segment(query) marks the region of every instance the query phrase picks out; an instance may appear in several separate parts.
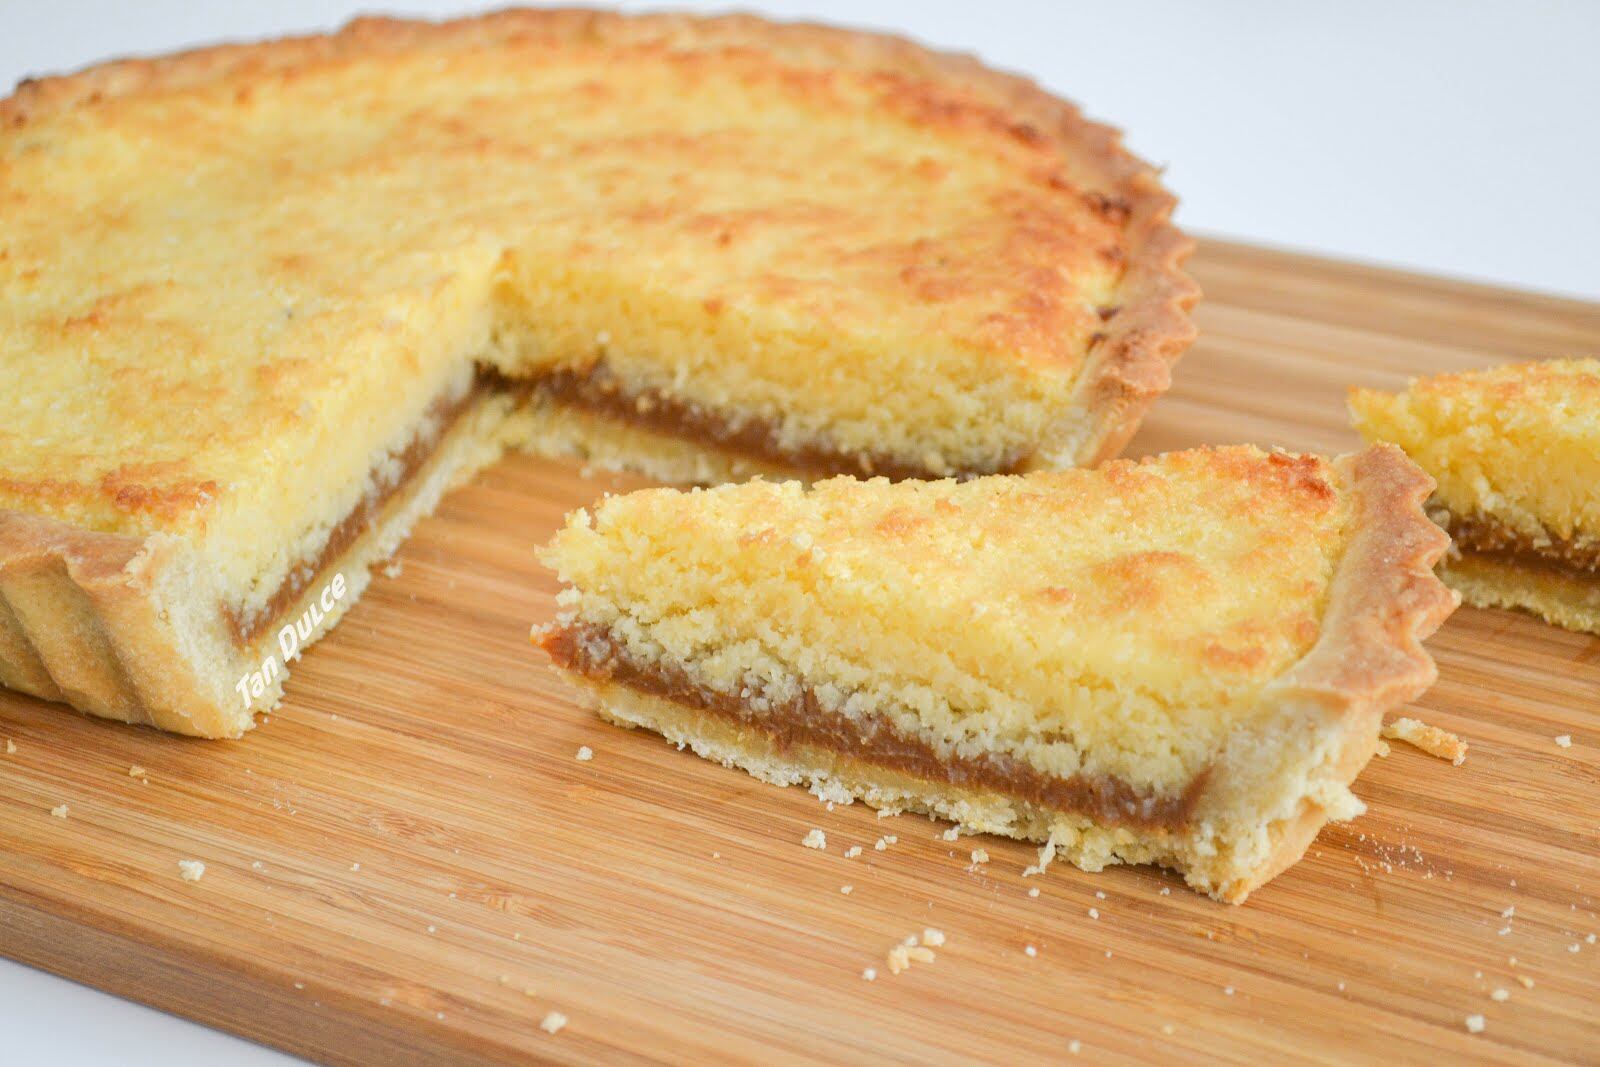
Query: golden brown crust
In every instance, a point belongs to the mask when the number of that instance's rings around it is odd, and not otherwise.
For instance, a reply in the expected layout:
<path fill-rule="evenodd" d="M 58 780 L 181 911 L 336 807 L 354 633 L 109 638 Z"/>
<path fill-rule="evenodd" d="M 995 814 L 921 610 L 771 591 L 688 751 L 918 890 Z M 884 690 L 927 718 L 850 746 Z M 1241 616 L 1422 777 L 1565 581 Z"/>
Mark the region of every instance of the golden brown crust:
<path fill-rule="evenodd" d="M 1437 579 L 1433 568 L 1449 547 L 1449 537 L 1426 516 L 1423 506 L 1434 488 L 1433 480 L 1393 445 L 1376 445 L 1356 454 L 1339 457 L 1334 463 L 1355 496 L 1354 534 L 1333 579 L 1319 643 L 1274 686 L 1273 699 L 1283 706 L 1319 708 L 1341 740 L 1323 778 L 1345 784 L 1352 782 L 1373 755 L 1384 711 L 1416 698 L 1434 682 L 1438 671 L 1421 642 L 1437 630 L 1459 604 L 1459 596 Z M 1298 815 L 1272 828 L 1273 852 L 1249 876 L 1225 886 L 1218 896 L 1235 903 L 1299 859 L 1330 813 L 1309 797 Z"/>
<path fill-rule="evenodd" d="M 1162 187 L 1153 168 L 1124 149 L 1119 130 L 1086 119 L 1076 107 L 1051 95 L 1026 78 L 989 69 L 970 56 L 932 51 L 903 38 L 806 23 L 776 23 L 748 15 L 705 17 L 671 14 L 637 16 L 577 9 L 513 9 L 446 22 L 376 18 L 357 18 L 335 34 L 209 47 L 156 58 L 115 60 L 69 75 L 26 80 L 0 107 L 0 127 L 18 128 L 45 116 L 119 97 L 170 92 L 228 79 L 293 78 L 298 69 L 317 63 L 423 48 L 449 50 L 524 39 L 626 45 L 690 44 L 700 49 L 764 50 L 847 69 L 872 71 L 886 79 L 892 105 L 928 124 L 999 126 L 1017 140 L 1051 146 L 1094 214 L 1122 225 L 1122 246 L 1105 252 L 1123 267 L 1114 306 L 1102 309 L 1104 324 L 1077 379 L 1073 405 L 1056 418 L 1023 468 L 1091 465 L 1116 455 L 1136 430 L 1149 405 L 1169 387 L 1172 366 L 1195 336 L 1188 314 L 1200 290 L 1181 268 L 1194 243 L 1169 223 L 1176 199 Z M 995 329 L 1026 334 L 1052 328 L 1055 316 L 1023 309 Z M 955 98 L 929 96 L 927 82 L 957 91 Z"/>

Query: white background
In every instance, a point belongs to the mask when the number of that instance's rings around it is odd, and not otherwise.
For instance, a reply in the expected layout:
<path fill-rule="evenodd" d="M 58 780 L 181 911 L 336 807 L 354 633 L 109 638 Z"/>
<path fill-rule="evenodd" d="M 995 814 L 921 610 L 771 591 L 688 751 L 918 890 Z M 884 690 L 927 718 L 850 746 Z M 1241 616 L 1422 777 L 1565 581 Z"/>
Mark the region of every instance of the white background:
<path fill-rule="evenodd" d="M 1167 181 L 1183 199 L 1178 221 L 1194 231 L 1595 300 L 1600 292 L 1600 3 L 1502 2 L 1193 3 L 1116 0 L 1112 3 L 896 0 L 742 2 L 744 7 L 908 33 L 938 47 L 977 52 L 994 65 L 1029 73 L 1096 116 L 1126 128 L 1134 151 L 1168 167 Z M 32 74 L 69 70 L 109 56 L 156 52 L 209 41 L 330 28 L 358 10 L 438 14 L 472 7 L 452 3 L 180 0 L 0 0 L 0 87 Z M 0 960 L 0 1045 L 8 1062 L 155 1064 L 278 1064 L 292 1062 L 274 1053 Z"/>

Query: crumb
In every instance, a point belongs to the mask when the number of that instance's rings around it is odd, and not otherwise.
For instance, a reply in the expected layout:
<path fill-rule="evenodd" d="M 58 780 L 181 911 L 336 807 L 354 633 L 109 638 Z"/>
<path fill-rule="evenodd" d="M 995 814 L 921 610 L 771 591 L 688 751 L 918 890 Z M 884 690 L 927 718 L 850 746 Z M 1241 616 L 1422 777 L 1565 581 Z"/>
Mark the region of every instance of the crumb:
<path fill-rule="evenodd" d="M 1095 893 L 1095 897 L 1101 900 L 1105 900 L 1106 896 L 1104 892 L 1097 890 Z"/>
<path fill-rule="evenodd" d="M 350 867 L 351 872 L 358 872 L 361 868 L 360 862 L 353 862 Z M 451 895 L 454 896 L 453 892 Z"/>
<path fill-rule="evenodd" d="M 178 865 L 182 879 L 189 882 L 198 882 L 204 875 L 206 868 L 202 861 L 190 859 L 178 860 Z"/>
<path fill-rule="evenodd" d="M 862 853 L 862 847 L 858 845 L 849 847 L 844 853 L 845 858 L 856 858 Z"/>
<path fill-rule="evenodd" d="M 1170 887 L 1166 886 L 1162 886 L 1159 891 L 1159 894 L 1163 896 L 1170 896 Z"/>
<path fill-rule="evenodd" d="M 890 839 L 886 837 L 880 837 L 873 846 L 876 851 L 886 851 L 889 845 Z"/>
<path fill-rule="evenodd" d="M 935 928 L 927 928 L 923 931 L 922 938 L 923 943 L 930 946 L 939 947 L 945 944 L 945 936 L 942 931 Z"/>
<path fill-rule="evenodd" d="M 1508 919 L 1513 917 L 1515 913 L 1515 906 L 1507 906 L 1501 913 L 1501 917 Z"/>
<path fill-rule="evenodd" d="M 5 753 L 9 755 L 17 753 L 17 747 L 14 741 L 8 738 L 5 743 Z"/>
<path fill-rule="evenodd" d="M 1027 944 L 1024 949 L 1024 953 L 1031 958 L 1037 956 L 1037 950 L 1035 946 L 1031 944 Z"/>
<path fill-rule="evenodd" d="M 1570 735 L 1558 735 L 1553 738 L 1554 742 L 1558 747 L 1565 748 L 1570 748 L 1572 741 Z"/>
<path fill-rule="evenodd" d="M 959 837 L 959 827 L 953 826 L 941 833 L 942 840 L 955 842 Z"/>
<path fill-rule="evenodd" d="M 437 929 L 436 925 L 432 924 L 429 924 L 426 929 L 426 933 L 432 934 L 436 933 Z"/>
<path fill-rule="evenodd" d="M 581 747 L 577 750 L 576 757 L 577 761 L 588 761 L 592 760 L 594 754 L 592 749 L 586 745 Z"/>
<path fill-rule="evenodd" d="M 805 847 L 815 849 L 826 849 L 826 838 L 824 832 L 819 829 L 813 828 L 806 835 L 801 842 Z"/>
<path fill-rule="evenodd" d="M 1504 988 L 1495 988 L 1490 995 L 1492 1000 L 1499 1002 L 1507 1001 L 1510 997 L 1510 992 Z"/>
<path fill-rule="evenodd" d="M 1055 841 L 1051 838 L 1039 849 L 1037 863 L 1026 867 L 1023 872 L 1023 878 L 1044 873 L 1052 862 L 1055 854 Z"/>
<path fill-rule="evenodd" d="M 64 803 L 50 809 L 50 813 L 53 817 L 65 819 L 69 816 L 69 806 Z"/>
<path fill-rule="evenodd" d="M 867 981 L 875 981 L 877 974 L 875 969 L 870 967 L 863 970 L 861 977 Z"/>
<path fill-rule="evenodd" d="M 511 980 L 509 975 L 502 974 L 498 976 L 498 983 L 503 986 L 509 985 Z"/>
<path fill-rule="evenodd" d="M 260 861 L 252 861 L 251 865 L 251 869 L 256 870 L 261 870 L 263 866 Z"/>
<path fill-rule="evenodd" d="M 1081 1041 L 1074 1039 L 1068 1042 L 1067 1049 L 1070 1054 L 1075 1055 L 1079 1054 L 1081 1050 Z"/>
<path fill-rule="evenodd" d="M 844 895 L 849 895 L 853 890 L 853 885 L 847 885 L 849 884 L 840 886 L 840 893 Z"/>
<path fill-rule="evenodd" d="M 1591 933 L 1584 939 L 1588 944 L 1593 945 L 1597 943 L 1597 934 Z"/>
<path fill-rule="evenodd" d="M 1089 907 L 1087 913 L 1090 918 L 1094 920 L 1099 920 L 1099 914 L 1098 909 L 1094 907 Z"/>
<path fill-rule="evenodd" d="M 988 852 L 984 849 L 980 848 L 972 850 L 971 854 L 971 861 L 974 865 L 979 864 L 987 863 L 989 859 Z"/>
<path fill-rule="evenodd" d="M 1529 990 L 1533 989 L 1535 984 L 1533 979 L 1526 976 L 1520 975 L 1516 978 L 1524 988 Z"/>
<path fill-rule="evenodd" d="M 1468 746 L 1456 735 L 1408 717 L 1399 717 L 1382 727 L 1382 737 L 1403 741 L 1435 757 L 1450 760 L 1453 765 L 1459 765 L 1465 760 Z"/>
<path fill-rule="evenodd" d="M 1346 988 L 1346 982 L 1340 981 L 1337 985 L 1337 990 L 1343 992 Z"/>
<path fill-rule="evenodd" d="M 1580 951 L 1582 945 L 1578 942 L 1573 942 L 1568 947 L 1568 951 L 1571 953 L 1576 953 Z"/>
<path fill-rule="evenodd" d="M 1511 927 L 1508 925 L 1501 928 L 1497 932 L 1497 936 L 1505 936 L 1511 933 Z"/>
<path fill-rule="evenodd" d="M 397 577 L 402 573 L 403 567 L 401 561 L 396 558 L 387 562 L 382 568 L 382 573 L 387 577 L 392 579 Z"/>
<path fill-rule="evenodd" d="M 1376 742 L 1375 755 L 1379 758 L 1387 758 L 1390 754 L 1391 749 L 1387 742 L 1380 737 Z"/>
<path fill-rule="evenodd" d="M 1029 889 L 1027 895 L 1031 898 L 1036 898 L 1040 896 L 1040 890 L 1036 887 Z"/>
<path fill-rule="evenodd" d="M 539 1024 L 540 1029 L 552 1035 L 559 1033 L 568 1023 L 568 1017 L 557 1011 L 550 1011 Z"/>
<path fill-rule="evenodd" d="M 1465 1027 L 1469 1033 L 1478 1034 L 1484 1031 L 1486 1024 L 1484 1016 L 1480 1014 L 1472 1014 L 1465 1017 Z"/>
<path fill-rule="evenodd" d="M 147 778 L 148 771 L 143 767 L 135 764 L 131 765 L 127 773 L 129 777 L 136 778 Z"/>
<path fill-rule="evenodd" d="M 711 855 L 711 859 L 717 860 L 721 858 L 720 851 L 714 851 Z"/>
<path fill-rule="evenodd" d="M 1233 996 L 1235 992 L 1234 987 L 1230 986 L 1224 986 L 1223 991 L 1224 995 L 1229 996 Z"/>
<path fill-rule="evenodd" d="M 1173 1024 L 1169 1023 L 1164 1023 L 1161 1028 L 1163 1034 L 1170 1036 L 1175 1033 L 1175 1028 Z"/>

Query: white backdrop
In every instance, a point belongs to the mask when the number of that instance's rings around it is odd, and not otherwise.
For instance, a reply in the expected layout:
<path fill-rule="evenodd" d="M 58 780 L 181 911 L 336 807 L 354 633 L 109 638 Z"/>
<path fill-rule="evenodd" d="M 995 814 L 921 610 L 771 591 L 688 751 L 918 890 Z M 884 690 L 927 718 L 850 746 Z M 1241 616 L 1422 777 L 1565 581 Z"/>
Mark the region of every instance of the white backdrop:
<path fill-rule="evenodd" d="M 741 0 L 740 6 L 786 17 L 809 17 L 907 33 L 937 47 L 977 52 L 994 65 L 1026 72 L 1102 119 L 1126 128 L 1134 151 L 1169 168 L 1167 180 L 1183 199 L 1178 220 L 1191 230 L 1600 301 L 1600 287 L 1600 3 L 1351 0 L 1340 4 L 1131 0 L 1107 3 L 994 0 L 966 3 L 907 0 Z M 330 28 L 361 9 L 433 15 L 474 8 L 471 4 L 406 0 L 286 0 L 240 3 L 223 0 L 0 0 L 0 91 L 25 75 L 69 70 L 109 56 L 165 51 L 197 43 Z M 0 960 L 0 1043 L 8 1062 L 165 1064 L 191 1056 L 211 1065 L 287 1063 L 284 1057 Z"/>

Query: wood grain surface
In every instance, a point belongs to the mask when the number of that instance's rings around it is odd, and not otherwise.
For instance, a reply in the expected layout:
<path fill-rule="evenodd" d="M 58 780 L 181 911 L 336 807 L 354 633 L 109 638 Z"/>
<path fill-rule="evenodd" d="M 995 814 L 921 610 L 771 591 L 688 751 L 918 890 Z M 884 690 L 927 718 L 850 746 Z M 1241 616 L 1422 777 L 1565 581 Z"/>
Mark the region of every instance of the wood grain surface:
<path fill-rule="evenodd" d="M 1024 880 L 1034 849 L 1001 839 L 946 841 L 925 817 L 878 818 L 862 805 L 828 809 L 804 791 L 770 787 L 583 712 L 527 644 L 528 625 L 552 615 L 554 583 L 532 556 L 565 511 L 630 482 L 518 457 L 451 495 L 338 629 L 294 668 L 286 703 L 244 742 L 199 742 L 82 718 L 61 708 L 0 691 L 0 831 L 0 953 L 325 1062 L 350 1063 L 496 1060 L 921 1062 L 1168 1061 L 1600 1062 L 1600 690 L 1600 642 L 1507 613 L 1463 609 L 1431 643 L 1442 677 L 1413 713 L 1470 741 L 1468 760 L 1456 767 L 1398 744 L 1357 782 L 1370 813 L 1324 832 L 1304 861 L 1235 909 L 1198 896 L 1158 870 L 1125 867 L 1094 876 L 1060 865 Z M 1203 333 L 1131 452 L 1238 441 L 1336 451 L 1356 445 L 1343 416 L 1344 388 L 1511 359 L 1600 352 L 1600 308 L 1206 242 L 1192 264 L 1208 295 L 1198 314 Z M 934 960 L 892 977 L 886 951 L 927 926 L 946 934 Z M 200 882 L 180 878 L 181 859 L 206 863 Z M 570 1021 L 554 1036 L 537 1025 L 553 1010 Z M 811 828 L 826 832 L 825 851 L 801 846 Z"/>

